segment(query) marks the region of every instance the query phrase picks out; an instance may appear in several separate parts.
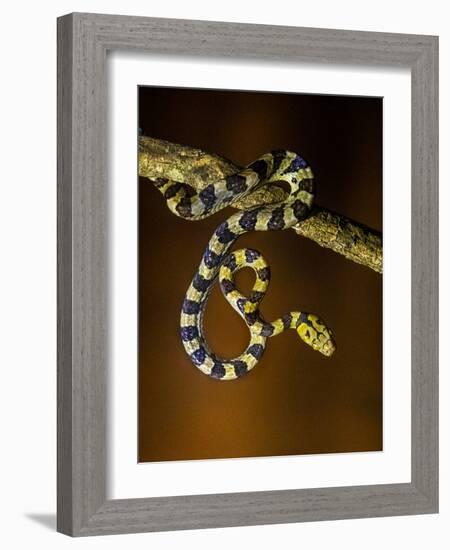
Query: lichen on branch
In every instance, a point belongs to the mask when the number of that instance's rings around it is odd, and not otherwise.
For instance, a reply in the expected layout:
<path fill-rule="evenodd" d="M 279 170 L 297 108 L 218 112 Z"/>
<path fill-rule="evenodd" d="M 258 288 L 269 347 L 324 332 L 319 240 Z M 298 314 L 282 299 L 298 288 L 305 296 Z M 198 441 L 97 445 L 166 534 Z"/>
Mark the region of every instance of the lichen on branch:
<path fill-rule="evenodd" d="M 145 136 L 139 136 L 139 176 L 153 180 L 157 178 L 167 178 L 189 184 L 198 192 L 211 183 L 239 171 L 241 167 L 220 156 L 187 146 L 177 144 Z M 321 246 L 333 250 L 348 259 L 382 274 L 382 237 L 380 233 L 365 226 L 319 206 L 315 206 L 309 217 L 295 225 L 292 229 L 298 234 L 312 240 Z M 268 186 L 257 190 L 231 205 L 236 209 L 245 209 L 266 204 L 272 204 L 283 201 L 288 194 L 279 186 Z"/>

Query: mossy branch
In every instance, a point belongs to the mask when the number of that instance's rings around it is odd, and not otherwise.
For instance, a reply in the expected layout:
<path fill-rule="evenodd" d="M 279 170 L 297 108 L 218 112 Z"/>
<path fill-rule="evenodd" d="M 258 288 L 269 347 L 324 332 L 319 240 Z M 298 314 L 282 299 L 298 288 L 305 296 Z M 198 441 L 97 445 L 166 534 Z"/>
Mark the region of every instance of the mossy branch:
<path fill-rule="evenodd" d="M 163 177 L 190 184 L 197 191 L 201 191 L 205 186 L 226 176 L 237 172 L 242 168 L 219 156 L 198 149 L 144 136 L 139 139 L 139 175 L 150 180 Z M 382 237 L 380 233 L 326 209 L 316 206 L 309 217 L 292 228 L 297 234 L 312 240 L 321 246 L 328 248 L 350 260 L 370 268 L 378 273 L 382 273 Z M 285 199 L 287 193 L 280 187 L 272 186 L 253 192 L 231 206 L 240 209 L 246 209 L 257 205 L 277 203 Z"/>

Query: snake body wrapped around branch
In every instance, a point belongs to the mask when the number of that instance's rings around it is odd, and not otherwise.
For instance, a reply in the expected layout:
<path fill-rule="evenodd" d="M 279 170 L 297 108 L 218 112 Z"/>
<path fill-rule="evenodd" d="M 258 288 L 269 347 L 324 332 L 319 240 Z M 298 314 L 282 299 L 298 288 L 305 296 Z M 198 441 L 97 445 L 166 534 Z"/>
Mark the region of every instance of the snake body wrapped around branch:
<path fill-rule="evenodd" d="M 154 184 L 163 195 L 170 210 L 176 215 L 189 220 L 197 220 L 209 216 L 263 186 L 288 184 L 289 196 L 281 203 L 256 207 L 233 214 L 216 229 L 209 242 L 197 271 L 187 291 L 182 307 L 180 323 L 181 338 L 186 351 L 194 365 L 204 373 L 219 380 L 233 380 L 250 371 L 260 360 L 265 349 L 267 338 L 277 335 L 289 328 L 296 330 L 303 341 L 328 357 L 336 350 L 331 331 L 315 314 L 298 311 L 293 311 L 272 322 L 265 321 L 259 310 L 259 305 L 265 294 L 270 280 L 270 268 L 259 252 L 251 249 L 242 249 L 229 253 L 230 249 L 240 235 L 250 231 L 262 231 L 283 230 L 293 226 L 307 217 L 311 210 L 314 199 L 314 184 L 312 170 L 300 155 L 281 149 L 264 155 L 241 171 L 209 185 L 197 194 L 189 185 L 164 178 L 154 180 Z M 244 320 L 250 332 L 250 341 L 245 351 L 236 359 L 226 360 L 218 357 L 209 348 L 203 335 L 203 316 L 209 293 L 218 278 L 226 299 Z M 250 297 L 246 297 L 237 290 L 234 281 L 235 272 L 247 266 L 254 270 L 256 278 Z"/>

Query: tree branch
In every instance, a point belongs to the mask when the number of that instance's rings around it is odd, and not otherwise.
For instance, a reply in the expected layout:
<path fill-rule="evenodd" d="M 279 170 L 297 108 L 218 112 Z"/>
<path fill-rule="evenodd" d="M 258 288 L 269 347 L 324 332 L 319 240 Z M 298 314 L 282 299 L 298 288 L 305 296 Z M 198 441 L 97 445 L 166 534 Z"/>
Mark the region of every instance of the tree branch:
<path fill-rule="evenodd" d="M 141 136 L 139 140 L 139 175 L 148 179 L 167 178 L 190 184 L 196 191 L 200 191 L 209 184 L 238 171 L 242 168 L 217 155 L 208 153 L 201 150 L 149 137 Z M 316 206 L 309 217 L 292 228 L 298 234 L 312 240 L 321 246 L 328 248 L 350 260 L 370 268 L 378 273 L 382 273 L 382 237 L 380 233 L 321 207 Z M 288 194 L 281 187 L 272 186 L 257 190 L 239 201 L 233 203 L 232 207 L 242 209 L 283 201 Z"/>

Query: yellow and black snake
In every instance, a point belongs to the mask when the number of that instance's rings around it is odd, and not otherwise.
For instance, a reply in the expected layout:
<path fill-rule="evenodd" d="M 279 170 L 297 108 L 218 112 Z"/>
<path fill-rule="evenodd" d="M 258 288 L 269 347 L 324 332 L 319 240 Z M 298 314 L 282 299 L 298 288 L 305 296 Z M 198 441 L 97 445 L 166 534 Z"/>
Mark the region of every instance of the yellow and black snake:
<path fill-rule="evenodd" d="M 204 253 L 199 267 L 187 291 L 182 307 L 180 323 L 181 338 L 186 351 L 194 365 L 204 373 L 214 378 L 222 380 L 233 380 L 250 371 L 261 358 L 265 348 L 267 338 L 279 334 L 288 328 L 296 329 L 302 340 L 316 350 L 327 356 L 334 352 L 335 346 L 330 329 L 314 314 L 297 311 L 291 312 L 272 322 L 264 320 L 259 310 L 259 305 L 265 294 L 270 280 L 270 268 L 259 252 L 247 248 L 229 253 L 231 247 L 241 234 L 251 231 L 266 231 L 290 228 L 309 214 L 314 200 L 314 186 L 312 170 L 300 155 L 286 150 L 278 150 L 264 155 L 241 171 L 207 186 L 197 194 L 188 184 L 162 178 L 155 180 L 154 184 L 163 195 L 170 210 L 176 215 L 189 220 L 197 220 L 209 216 L 262 186 L 283 182 L 288 185 L 290 193 L 287 199 L 281 203 L 256 207 L 233 214 L 215 230 Z M 246 350 L 237 358 L 230 360 L 221 359 L 210 350 L 203 336 L 203 315 L 208 296 L 218 276 L 224 297 L 244 320 L 250 332 L 250 341 Z M 244 267 L 251 267 L 257 276 L 250 297 L 243 296 L 237 289 L 234 282 L 234 274 Z"/>

